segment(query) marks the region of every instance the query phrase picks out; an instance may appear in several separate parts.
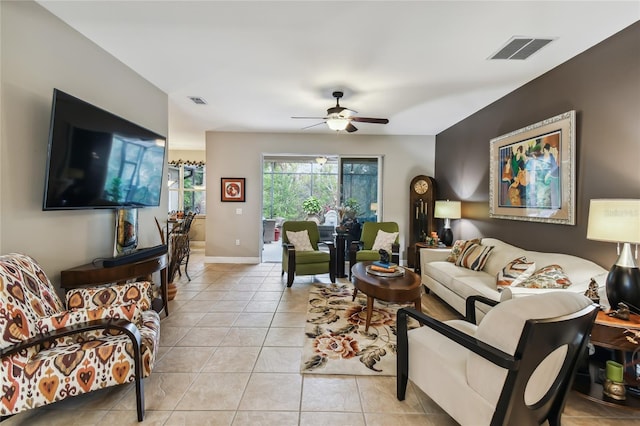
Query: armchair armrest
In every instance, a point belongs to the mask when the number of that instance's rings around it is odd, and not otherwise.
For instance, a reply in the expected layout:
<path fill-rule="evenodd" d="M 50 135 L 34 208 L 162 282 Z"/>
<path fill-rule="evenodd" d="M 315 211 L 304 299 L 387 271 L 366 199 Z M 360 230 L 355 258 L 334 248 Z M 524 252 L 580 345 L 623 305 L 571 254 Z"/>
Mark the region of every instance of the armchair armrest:
<path fill-rule="evenodd" d="M 473 324 L 476 324 L 476 301 L 486 305 L 491 306 L 496 306 L 499 302 L 480 295 L 475 295 L 467 298 L 465 301 L 466 306 L 465 311 L 465 320 Z"/>
<path fill-rule="evenodd" d="M 400 263 L 400 247 L 399 243 L 393 243 L 392 246 L 391 261 L 399 265 Z"/>
<path fill-rule="evenodd" d="M 332 241 L 319 241 L 318 244 L 321 244 L 326 245 L 331 251 L 331 248 L 334 248 L 335 250 L 335 243 Z"/>
<path fill-rule="evenodd" d="M 13 355 L 35 346 L 38 346 L 45 343 L 55 342 L 57 339 L 76 334 L 90 331 L 114 329 L 123 332 L 129 337 L 133 344 L 135 353 L 140 353 L 140 347 L 141 335 L 136 325 L 129 321 L 122 319 L 101 319 L 98 320 L 75 324 L 70 326 L 60 328 L 46 332 L 32 338 L 25 340 L 18 344 L 11 346 L 0 351 L 0 357 L 4 357 Z M 136 366 L 136 370 L 141 367 L 141 364 Z M 138 361 L 140 357 L 135 357 Z"/>
<path fill-rule="evenodd" d="M 349 251 L 351 252 L 355 252 L 360 250 L 363 248 L 364 244 L 362 241 L 352 241 L 349 247 Z"/>
<path fill-rule="evenodd" d="M 36 324 L 36 329 L 42 334 L 54 330 L 62 329 L 79 324 L 84 324 L 98 320 L 126 320 L 138 326 L 142 324 L 142 312 L 135 302 L 122 305 L 112 305 L 96 308 L 88 308 L 74 309 L 57 313 L 53 315 L 40 318 Z"/>
<path fill-rule="evenodd" d="M 485 343 L 446 324 L 432 318 L 412 308 L 402 308 L 397 312 L 398 335 L 398 353 L 407 355 L 408 351 L 407 326 L 407 317 L 409 316 L 415 319 L 421 324 L 427 326 L 494 364 L 500 367 L 511 370 L 518 368 L 519 361 L 513 356 L 491 345 Z M 405 363 L 409 360 L 403 360 Z"/>
<path fill-rule="evenodd" d="M 287 260 L 287 285 L 292 284 L 295 272 L 296 252 L 294 244 L 282 242 L 283 253 Z"/>

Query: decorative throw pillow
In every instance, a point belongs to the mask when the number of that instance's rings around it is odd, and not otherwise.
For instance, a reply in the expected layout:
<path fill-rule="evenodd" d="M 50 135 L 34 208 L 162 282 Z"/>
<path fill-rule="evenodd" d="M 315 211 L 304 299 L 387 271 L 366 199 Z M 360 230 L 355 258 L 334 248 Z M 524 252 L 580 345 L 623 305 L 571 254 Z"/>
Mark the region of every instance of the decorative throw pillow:
<path fill-rule="evenodd" d="M 471 240 L 457 240 L 454 244 L 449 255 L 446 260 L 446 261 L 450 262 L 455 263 L 459 257 L 464 251 L 467 245 L 472 244 L 479 244 L 481 240 L 477 239 L 473 239 Z"/>
<path fill-rule="evenodd" d="M 392 245 L 396 240 L 398 236 L 399 232 L 394 232 L 390 233 L 380 230 L 378 230 L 375 240 L 371 249 L 377 251 L 383 249 L 390 254 L 392 253 Z"/>
<path fill-rule="evenodd" d="M 563 270 L 561 266 L 554 264 L 543 267 L 536 271 L 528 278 L 522 282 L 513 286 L 517 287 L 554 289 L 564 289 L 568 287 L 572 284 L 569 278 Z"/>
<path fill-rule="evenodd" d="M 306 229 L 298 232 L 292 231 L 286 231 L 287 238 L 291 244 L 293 244 L 296 251 L 314 251 L 310 241 L 308 232 Z"/>
<path fill-rule="evenodd" d="M 516 286 L 531 276 L 535 270 L 535 262 L 527 262 L 526 257 L 522 256 L 513 260 L 506 265 L 497 275 L 496 283 L 498 287 L 511 286 Z"/>
<path fill-rule="evenodd" d="M 466 246 L 462 254 L 458 258 L 455 263 L 458 267 L 459 266 L 476 271 L 482 270 L 490 253 L 494 246 L 485 246 L 473 243 Z"/>

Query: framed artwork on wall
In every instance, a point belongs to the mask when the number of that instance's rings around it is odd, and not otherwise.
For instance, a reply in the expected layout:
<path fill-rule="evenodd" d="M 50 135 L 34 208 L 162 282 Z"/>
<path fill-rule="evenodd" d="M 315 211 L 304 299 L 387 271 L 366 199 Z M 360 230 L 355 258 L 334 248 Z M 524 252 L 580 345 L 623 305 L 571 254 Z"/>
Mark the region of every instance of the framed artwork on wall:
<path fill-rule="evenodd" d="M 576 144 L 575 129 L 575 112 L 573 110 L 490 140 L 490 188 L 489 197 L 491 218 L 518 220 L 571 225 L 575 225 L 575 148 Z"/>
<path fill-rule="evenodd" d="M 221 178 L 221 202 L 245 202 L 245 178 Z"/>

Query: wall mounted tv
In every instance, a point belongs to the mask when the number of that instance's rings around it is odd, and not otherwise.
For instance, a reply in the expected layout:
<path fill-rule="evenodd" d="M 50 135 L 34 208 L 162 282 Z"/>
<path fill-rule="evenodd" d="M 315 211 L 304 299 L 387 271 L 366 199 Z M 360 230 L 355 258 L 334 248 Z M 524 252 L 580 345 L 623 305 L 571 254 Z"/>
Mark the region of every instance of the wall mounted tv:
<path fill-rule="evenodd" d="M 164 173 L 166 138 L 59 90 L 54 88 L 46 171 L 43 210 L 152 207 L 159 206 Z"/>

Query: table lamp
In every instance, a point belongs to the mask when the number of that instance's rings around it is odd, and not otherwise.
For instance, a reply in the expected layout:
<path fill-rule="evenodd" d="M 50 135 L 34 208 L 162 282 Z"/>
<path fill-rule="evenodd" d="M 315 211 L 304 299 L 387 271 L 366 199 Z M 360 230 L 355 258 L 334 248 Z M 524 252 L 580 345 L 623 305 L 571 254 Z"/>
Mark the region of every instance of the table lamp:
<path fill-rule="evenodd" d="M 440 240 L 446 246 L 451 246 L 453 242 L 453 234 L 450 225 L 450 219 L 461 219 L 461 203 L 458 201 L 451 201 L 447 200 L 445 201 L 436 201 L 435 203 L 434 218 L 442 218 L 445 220 L 444 227 Z"/>
<path fill-rule="evenodd" d="M 617 243 L 619 257 L 608 273 L 606 281 L 606 294 L 612 309 L 616 309 L 620 302 L 626 303 L 633 310 L 637 312 L 640 308 L 640 270 L 636 264 L 630 244 L 636 244 L 636 259 L 637 257 L 637 246 L 640 242 L 640 200 L 632 199 L 592 199 L 590 203 L 587 233 L 587 239 L 601 241 Z M 622 250 L 619 249 L 622 242 Z"/>

